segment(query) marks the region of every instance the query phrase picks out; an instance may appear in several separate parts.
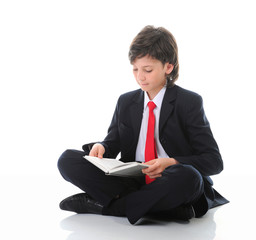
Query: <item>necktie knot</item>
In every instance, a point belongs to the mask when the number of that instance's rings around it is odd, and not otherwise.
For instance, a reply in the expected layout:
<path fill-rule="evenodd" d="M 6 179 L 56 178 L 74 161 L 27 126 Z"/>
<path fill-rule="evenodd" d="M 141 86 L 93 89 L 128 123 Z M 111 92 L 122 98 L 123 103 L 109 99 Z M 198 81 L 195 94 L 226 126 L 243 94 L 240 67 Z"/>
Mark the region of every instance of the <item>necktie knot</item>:
<path fill-rule="evenodd" d="M 147 105 L 148 105 L 150 111 L 153 111 L 156 106 L 154 102 L 153 101 L 149 101 Z"/>

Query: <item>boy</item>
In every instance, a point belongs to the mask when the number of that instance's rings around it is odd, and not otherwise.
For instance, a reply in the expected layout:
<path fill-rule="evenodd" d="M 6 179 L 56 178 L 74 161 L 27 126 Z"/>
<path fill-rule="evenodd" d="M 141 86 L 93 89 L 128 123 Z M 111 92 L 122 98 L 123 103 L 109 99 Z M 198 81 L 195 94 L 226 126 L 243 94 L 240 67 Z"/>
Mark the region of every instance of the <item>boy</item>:
<path fill-rule="evenodd" d="M 156 28 L 152 26 L 146 26 L 135 38 L 130 46 L 129 57 L 130 61 L 133 66 L 133 72 L 140 89 L 121 95 L 119 99 L 106 137 L 103 142 L 83 145 L 83 151 L 68 150 L 63 153 L 58 162 L 60 172 L 64 178 L 84 191 L 84 193 L 74 195 L 63 200 L 60 204 L 60 209 L 81 213 L 93 213 L 117 216 L 126 216 L 131 224 L 135 224 L 139 219 L 148 214 L 188 220 L 194 217 L 204 216 L 208 209 L 229 202 L 212 188 L 212 181 L 209 176 L 220 173 L 223 169 L 223 162 L 217 144 L 214 139 L 202 105 L 202 98 L 197 94 L 177 86 L 175 82 L 178 78 L 179 73 L 178 50 L 176 42 L 172 34 L 164 28 Z M 111 158 L 115 158 L 120 151 L 122 162 L 136 161 L 145 162 L 150 166 L 142 171 L 146 177 L 127 178 L 107 176 L 100 170 L 83 158 L 84 155 Z"/>

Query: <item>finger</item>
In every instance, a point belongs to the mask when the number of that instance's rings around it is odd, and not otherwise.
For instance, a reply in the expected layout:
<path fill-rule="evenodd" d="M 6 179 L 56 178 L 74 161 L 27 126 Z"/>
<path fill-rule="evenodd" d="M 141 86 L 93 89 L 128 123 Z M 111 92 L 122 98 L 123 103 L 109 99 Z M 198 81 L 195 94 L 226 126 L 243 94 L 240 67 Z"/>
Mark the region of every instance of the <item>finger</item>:
<path fill-rule="evenodd" d="M 101 145 L 99 145 L 97 149 L 98 153 L 97 151 L 97 155 L 99 158 L 103 158 L 103 156 L 105 152 L 105 148 Z"/>
<path fill-rule="evenodd" d="M 142 163 L 148 165 L 153 165 L 156 161 L 156 159 L 155 159 Z"/>
<path fill-rule="evenodd" d="M 143 169 L 143 173 L 148 174 L 150 174 L 151 172 L 151 174 L 157 170 L 158 166 L 154 165 L 151 165 L 147 168 Z"/>
<path fill-rule="evenodd" d="M 150 175 L 149 177 L 152 179 L 162 177 L 162 175 L 161 174 L 157 174 L 155 175 Z"/>
<path fill-rule="evenodd" d="M 89 154 L 89 156 L 98 157 L 98 146 L 94 145 L 91 150 Z"/>
<path fill-rule="evenodd" d="M 95 149 L 91 149 L 90 154 L 89 152 L 89 156 L 97 157 L 97 153 L 96 153 Z"/>
<path fill-rule="evenodd" d="M 150 176 L 155 176 L 160 174 L 161 176 L 162 172 L 161 168 L 160 168 L 156 165 L 152 165 L 154 166 L 151 166 L 146 169 L 144 169 L 144 172 L 142 172 Z"/>
<path fill-rule="evenodd" d="M 105 152 L 105 148 L 101 145 L 100 147 L 99 145 L 98 152 L 98 156 L 99 158 L 103 158 L 103 156 Z"/>
<path fill-rule="evenodd" d="M 98 158 L 103 158 L 104 151 L 103 153 L 103 151 L 99 151 L 98 154 Z"/>

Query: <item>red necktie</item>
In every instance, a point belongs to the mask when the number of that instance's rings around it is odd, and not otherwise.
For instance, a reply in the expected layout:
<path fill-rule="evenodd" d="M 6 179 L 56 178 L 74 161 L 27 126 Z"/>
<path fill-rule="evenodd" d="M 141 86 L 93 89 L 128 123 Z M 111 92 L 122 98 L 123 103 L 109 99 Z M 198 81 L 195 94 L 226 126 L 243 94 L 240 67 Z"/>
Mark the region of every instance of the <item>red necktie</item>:
<path fill-rule="evenodd" d="M 154 136 L 155 118 L 153 111 L 156 106 L 153 101 L 149 101 L 148 103 L 149 113 L 148 123 L 147 134 L 145 150 L 145 162 L 152 160 L 157 158 L 156 146 Z M 153 179 L 149 178 L 146 174 L 146 184 L 148 184 L 154 181 L 156 179 Z"/>

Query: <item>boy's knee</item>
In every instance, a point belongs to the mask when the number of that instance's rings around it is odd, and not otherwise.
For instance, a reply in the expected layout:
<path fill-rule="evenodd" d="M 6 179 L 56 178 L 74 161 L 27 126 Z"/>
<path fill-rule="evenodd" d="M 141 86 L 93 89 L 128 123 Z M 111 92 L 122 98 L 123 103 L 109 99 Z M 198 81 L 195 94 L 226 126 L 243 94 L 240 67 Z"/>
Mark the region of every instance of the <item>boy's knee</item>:
<path fill-rule="evenodd" d="M 179 164 L 172 166 L 172 168 L 168 171 L 167 177 L 169 180 L 170 181 L 175 181 L 182 189 L 186 189 L 186 191 L 190 191 L 191 190 L 193 192 L 197 190 L 201 191 L 203 187 L 203 180 L 201 175 L 198 170 L 197 170 L 193 167 L 189 165 L 186 165 Z"/>
<path fill-rule="evenodd" d="M 64 151 L 58 160 L 57 164 L 58 168 L 61 173 L 64 172 L 72 167 L 72 166 L 76 161 L 76 159 L 81 159 L 83 157 L 84 153 L 84 152 L 76 150 L 69 150 L 71 149 Z"/>
<path fill-rule="evenodd" d="M 198 183 L 202 183 L 203 181 L 202 177 L 198 170 L 197 170 L 193 167 L 189 165 L 182 165 L 182 175 L 183 175 L 185 180 L 187 181 L 185 182 Z"/>
<path fill-rule="evenodd" d="M 66 150 L 66 151 L 62 153 L 62 154 L 59 158 L 57 164 L 57 166 L 60 172 L 62 173 L 66 167 L 68 162 L 70 161 L 70 158 L 68 158 L 69 152 L 72 150 Z"/>

